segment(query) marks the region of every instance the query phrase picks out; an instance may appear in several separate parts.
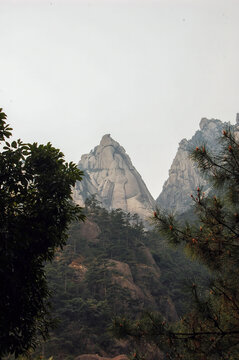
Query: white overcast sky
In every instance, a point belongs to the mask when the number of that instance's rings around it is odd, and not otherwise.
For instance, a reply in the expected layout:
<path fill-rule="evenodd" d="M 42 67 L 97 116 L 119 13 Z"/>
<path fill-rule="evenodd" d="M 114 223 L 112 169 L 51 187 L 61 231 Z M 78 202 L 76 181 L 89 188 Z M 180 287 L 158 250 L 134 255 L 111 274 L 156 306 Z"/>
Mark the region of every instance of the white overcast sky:
<path fill-rule="evenodd" d="M 64 152 L 67 160 L 79 161 L 82 154 L 87 153 L 99 143 L 103 135 L 108 133 L 123 146 L 154 197 L 158 197 L 181 139 L 191 137 L 198 128 L 201 117 L 216 118 L 234 123 L 236 114 L 239 110 L 239 0 L 187 0 L 129 1 L 123 0 L 61 1 L 57 0 L 45 1 L 0 0 L 0 105 L 8 115 L 8 120 L 14 128 L 14 136 L 28 142 L 36 141 L 42 144 L 50 141 Z"/>

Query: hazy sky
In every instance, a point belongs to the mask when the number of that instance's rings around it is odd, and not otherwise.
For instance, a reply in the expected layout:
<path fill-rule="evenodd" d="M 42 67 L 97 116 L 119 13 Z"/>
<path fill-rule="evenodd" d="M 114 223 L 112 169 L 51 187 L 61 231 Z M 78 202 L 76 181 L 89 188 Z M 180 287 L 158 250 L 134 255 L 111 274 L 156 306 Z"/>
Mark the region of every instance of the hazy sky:
<path fill-rule="evenodd" d="M 216 118 L 234 123 L 236 114 L 239 110 L 239 0 L 188 0 L 128 1 L 124 0 L 92 1 L 43 1 L 0 0 L 0 105 L 8 115 L 8 120 L 14 128 L 14 136 L 28 142 L 36 141 L 41 143 L 50 141 L 64 152 L 67 160 L 79 161 L 82 154 L 87 153 L 99 143 L 103 135 L 108 133 L 123 146 L 154 197 L 158 196 L 167 177 L 169 168 L 176 153 L 179 141 L 183 138 L 189 138 L 197 131 L 201 117 Z"/>

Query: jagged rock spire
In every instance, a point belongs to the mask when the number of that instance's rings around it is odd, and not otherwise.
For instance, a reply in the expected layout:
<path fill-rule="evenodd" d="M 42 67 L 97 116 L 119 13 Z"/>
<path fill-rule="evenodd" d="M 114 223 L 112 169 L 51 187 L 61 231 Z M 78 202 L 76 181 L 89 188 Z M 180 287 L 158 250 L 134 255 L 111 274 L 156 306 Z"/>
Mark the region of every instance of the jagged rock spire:
<path fill-rule="evenodd" d="M 195 191 L 198 186 L 204 186 L 204 190 L 207 191 L 208 187 L 208 182 L 202 178 L 201 174 L 195 165 L 189 158 L 189 151 L 193 149 L 197 146 L 206 145 L 209 150 L 214 151 L 218 148 L 218 140 L 222 133 L 222 130 L 230 124 L 228 123 L 224 123 L 216 119 L 212 119 L 202 118 L 199 125 L 200 130 L 196 131 L 195 135 L 189 140 L 184 139 L 180 142 L 178 150 L 169 171 L 169 176 L 167 180 L 164 184 L 163 189 L 156 202 L 159 207 L 170 211 L 175 211 L 178 213 L 182 213 L 188 210 L 192 203 L 190 195 Z"/>
<path fill-rule="evenodd" d="M 82 155 L 81 159 L 78 165 L 79 168 L 84 171 L 85 175 L 82 182 L 77 183 L 73 193 L 74 200 L 83 207 L 85 199 L 95 193 L 97 198 L 101 202 L 103 206 L 108 209 L 113 209 L 120 208 L 128 212 L 137 213 L 144 218 L 150 216 L 155 205 L 155 202 L 140 175 L 133 165 L 129 157 L 122 146 L 117 142 L 111 138 L 110 134 L 106 134 L 102 138 L 99 145 L 94 148 L 89 154 Z"/>

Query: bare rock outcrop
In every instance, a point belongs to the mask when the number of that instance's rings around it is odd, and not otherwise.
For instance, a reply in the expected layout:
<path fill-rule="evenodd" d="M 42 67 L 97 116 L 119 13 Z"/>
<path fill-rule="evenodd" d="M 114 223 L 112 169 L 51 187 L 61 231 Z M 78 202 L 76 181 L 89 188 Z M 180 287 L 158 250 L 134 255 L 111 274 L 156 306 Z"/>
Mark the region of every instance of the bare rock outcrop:
<path fill-rule="evenodd" d="M 135 213 L 139 214 L 142 218 L 146 218 L 152 214 L 152 211 L 155 206 L 155 202 L 140 175 L 133 165 L 129 157 L 122 146 L 107 134 L 103 136 L 100 144 L 88 154 L 82 156 L 78 166 L 85 174 L 82 181 L 77 183 L 73 192 L 73 197 L 75 202 L 82 206 L 87 198 L 95 194 L 97 198 L 107 210 L 120 208 L 127 212 Z"/>
<path fill-rule="evenodd" d="M 131 270 L 128 264 L 115 260 L 110 260 L 108 266 L 108 271 L 109 269 L 112 273 L 112 283 L 115 284 L 119 285 L 122 289 L 126 289 L 130 294 L 131 298 L 135 300 L 137 299 L 142 301 L 145 297 L 144 293 L 140 287 L 134 282 Z"/>
<path fill-rule="evenodd" d="M 229 123 L 224 123 L 219 120 L 202 118 L 200 124 L 200 128 L 190 140 L 183 139 L 179 144 L 179 148 L 169 171 L 169 176 L 167 180 L 164 184 L 163 189 L 156 202 L 159 207 L 167 210 L 168 211 L 175 211 L 178 213 L 182 213 L 188 210 L 192 204 L 190 195 L 195 192 L 196 188 L 199 186 L 203 186 L 205 192 L 209 190 L 207 182 L 202 176 L 200 172 L 195 165 L 189 158 L 189 154 L 191 150 L 195 149 L 195 147 L 204 145 L 212 152 L 217 152 L 220 147 L 218 140 L 222 133 L 222 130 L 228 127 Z M 239 126 L 239 117 L 238 119 L 238 123 L 234 128 L 236 131 L 236 126 Z"/>

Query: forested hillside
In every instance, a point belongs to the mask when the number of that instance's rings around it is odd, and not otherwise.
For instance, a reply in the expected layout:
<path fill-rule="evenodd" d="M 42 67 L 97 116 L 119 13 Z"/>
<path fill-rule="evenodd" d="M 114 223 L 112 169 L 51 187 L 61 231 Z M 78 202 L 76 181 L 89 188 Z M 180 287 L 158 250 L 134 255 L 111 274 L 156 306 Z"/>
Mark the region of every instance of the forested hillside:
<path fill-rule="evenodd" d="M 47 357 L 52 356 L 56 359 L 75 359 L 79 354 L 91 353 L 110 356 L 122 354 L 128 354 L 134 350 L 134 345 L 128 342 L 115 340 L 109 330 L 114 316 L 119 315 L 134 319 L 144 311 L 159 311 L 169 321 L 176 320 L 190 305 L 191 294 L 187 290 L 187 283 L 191 284 L 191 280 L 204 275 L 199 265 L 190 263 L 180 250 L 171 250 L 155 231 L 145 231 L 142 223 L 137 215 L 126 213 L 119 209 L 110 211 L 105 210 L 94 198 L 86 202 L 85 212 L 88 220 L 83 224 L 76 223 L 71 226 L 68 244 L 63 251 L 59 251 L 54 261 L 46 266 L 48 279 L 53 298 L 53 308 L 54 316 L 58 319 L 55 330 L 51 334 L 50 340 L 37 349 L 37 354 L 41 354 Z M 153 359 L 156 354 L 152 349 L 149 358 Z"/>

